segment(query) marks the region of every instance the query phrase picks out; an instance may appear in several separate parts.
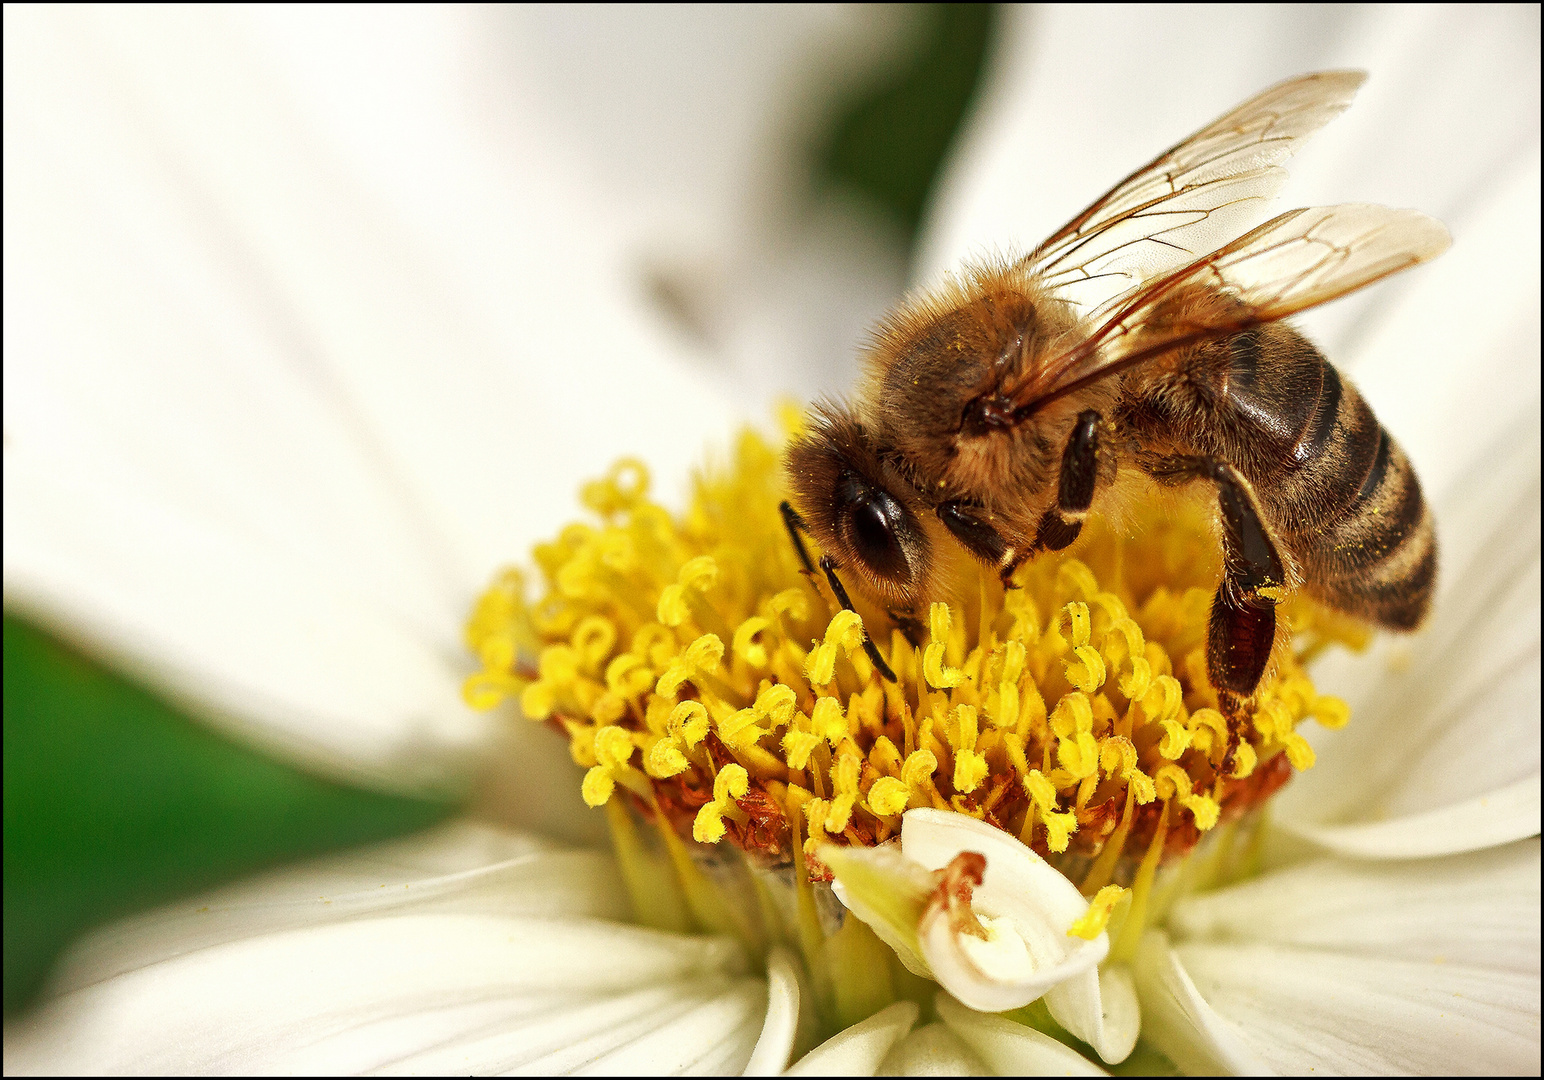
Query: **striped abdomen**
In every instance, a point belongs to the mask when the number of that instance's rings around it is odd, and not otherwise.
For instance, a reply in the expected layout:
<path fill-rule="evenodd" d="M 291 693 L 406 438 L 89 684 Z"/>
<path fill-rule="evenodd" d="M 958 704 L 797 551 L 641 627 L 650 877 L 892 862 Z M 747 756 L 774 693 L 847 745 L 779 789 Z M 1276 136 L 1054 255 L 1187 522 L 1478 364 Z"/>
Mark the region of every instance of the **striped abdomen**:
<path fill-rule="evenodd" d="M 1278 322 L 1241 334 L 1225 342 L 1226 376 L 1217 386 L 1213 403 L 1226 445 L 1218 448 L 1248 477 L 1275 536 L 1296 562 L 1304 590 L 1328 606 L 1398 630 L 1414 630 L 1428 611 L 1435 580 L 1436 550 L 1433 522 L 1411 463 L 1356 390 L 1303 336 Z"/>

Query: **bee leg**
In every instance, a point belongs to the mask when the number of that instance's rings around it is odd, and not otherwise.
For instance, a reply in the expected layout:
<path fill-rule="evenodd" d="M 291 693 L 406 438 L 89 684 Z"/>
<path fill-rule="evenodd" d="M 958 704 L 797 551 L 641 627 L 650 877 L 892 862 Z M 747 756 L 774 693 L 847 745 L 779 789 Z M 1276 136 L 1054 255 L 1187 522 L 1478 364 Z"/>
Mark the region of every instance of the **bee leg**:
<path fill-rule="evenodd" d="M 1217 693 L 1231 733 L 1223 771 L 1230 772 L 1243 723 L 1242 706 L 1254 694 L 1268 664 L 1276 636 L 1275 606 L 1283 597 L 1286 579 L 1283 562 L 1275 543 L 1261 517 L 1248 484 L 1232 465 L 1210 458 L 1175 458 L 1162 461 L 1154 471 L 1158 479 L 1173 483 L 1187 477 L 1212 480 L 1217 486 L 1224 545 L 1224 569 L 1210 613 L 1207 642 L 1207 674 Z"/>
<path fill-rule="evenodd" d="M 832 590 L 841 606 L 846 610 L 856 611 L 846 590 L 836 573 L 837 565 L 830 555 L 821 555 L 820 566 L 826 576 Z M 865 625 L 863 647 L 870 661 L 885 680 L 892 683 L 896 682 L 896 676 L 880 654 Z"/>
<path fill-rule="evenodd" d="M 1209 623 L 1207 648 L 1208 674 L 1215 687 L 1246 699 L 1253 695 L 1266 668 L 1275 638 L 1275 606 L 1282 598 L 1286 577 L 1281 556 L 1259 513 L 1249 486 L 1231 465 L 1209 459 L 1203 462 L 1209 476 L 1217 485 L 1224 540 L 1224 573 L 1215 598 Z"/>
<path fill-rule="evenodd" d="M 1035 544 L 1036 549 L 1063 550 L 1079 536 L 1083 521 L 1092 503 L 1098 475 L 1098 429 L 1103 417 L 1095 410 L 1085 410 L 1079 414 L 1062 457 L 1056 505 L 1046 510 L 1038 526 Z"/>
<path fill-rule="evenodd" d="M 937 505 L 935 513 L 954 537 L 980 561 L 1001 568 L 1011 563 L 1016 566 L 1014 548 L 1010 546 L 991 520 L 993 515 L 985 508 L 957 500 L 950 500 Z"/>
<path fill-rule="evenodd" d="M 793 545 L 806 573 L 814 575 L 815 568 L 804 542 L 802 533 L 807 530 L 806 523 L 787 500 L 780 502 L 780 511 Z"/>
<path fill-rule="evenodd" d="M 1013 588 L 1012 578 L 1019 565 L 1035 550 L 1063 550 L 1077 538 L 1094 496 L 1098 474 L 1098 429 L 1103 417 L 1095 410 L 1084 410 L 1078 417 L 1063 454 L 1060 471 L 1057 503 L 1042 515 L 1032 547 L 1028 550 L 1010 545 L 991 521 L 991 514 L 983 508 L 956 500 L 939 504 L 935 512 L 946 527 L 978 559 L 997 567 L 1005 588 Z"/>

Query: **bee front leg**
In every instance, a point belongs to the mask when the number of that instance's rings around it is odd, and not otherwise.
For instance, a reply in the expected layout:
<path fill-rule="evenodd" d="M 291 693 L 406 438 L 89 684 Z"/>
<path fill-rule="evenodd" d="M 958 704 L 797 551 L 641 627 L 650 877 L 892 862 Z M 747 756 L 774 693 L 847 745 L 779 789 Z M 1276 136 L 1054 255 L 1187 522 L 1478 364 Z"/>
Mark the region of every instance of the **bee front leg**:
<path fill-rule="evenodd" d="M 840 606 L 846 610 L 857 612 L 846 590 L 836 572 L 838 568 L 835 560 L 828 555 L 822 555 L 819 564 L 827 579 L 828 583 Z M 882 657 L 865 626 L 864 631 L 863 647 L 868 658 L 879 674 L 887 681 L 893 683 L 897 681 L 893 671 Z"/>
<path fill-rule="evenodd" d="M 981 562 L 997 567 L 1006 584 L 1008 579 L 1026 554 L 1015 549 L 1002 534 L 993 521 L 993 515 L 984 508 L 955 500 L 939 504 L 934 512 L 954 537 Z"/>
<path fill-rule="evenodd" d="M 1057 503 L 1046 511 L 1039 524 L 1034 545 L 1036 549 L 1061 550 L 1070 545 L 1078 536 L 1094 495 L 1098 476 L 1099 428 L 1102 418 L 1096 410 L 1084 410 L 1078 417 L 1063 454 L 1060 471 Z"/>

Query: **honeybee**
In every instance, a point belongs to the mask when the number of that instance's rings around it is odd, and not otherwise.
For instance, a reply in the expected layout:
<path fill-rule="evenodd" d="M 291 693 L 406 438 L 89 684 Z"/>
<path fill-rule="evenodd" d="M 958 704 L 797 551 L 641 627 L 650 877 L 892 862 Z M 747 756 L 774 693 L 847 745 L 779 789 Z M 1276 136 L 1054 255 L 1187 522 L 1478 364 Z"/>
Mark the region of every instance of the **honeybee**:
<path fill-rule="evenodd" d="M 841 603 L 852 606 L 838 574 L 846 571 L 912 633 L 927 601 L 938 597 L 949 544 L 998 569 L 1006 585 L 1023 560 L 1071 545 L 1089 514 L 1132 470 L 1164 485 L 1210 484 L 1216 492 L 1224 568 L 1210 611 L 1207 648 L 1208 677 L 1230 711 L 1255 694 L 1278 638 L 1275 607 L 1296 588 L 1329 607 L 1395 630 L 1414 630 L 1429 609 L 1437 569 L 1433 521 L 1408 459 L 1351 384 L 1296 330 L 1280 320 L 1433 258 L 1450 244 L 1442 224 L 1415 211 L 1360 204 L 1292 210 L 1244 232 L 1286 177 L 1282 164 L 1306 137 L 1346 108 L 1365 75 L 1324 71 L 1283 82 L 1243 103 L 1120 182 L 1023 259 L 972 264 L 937 289 L 910 297 L 882 322 L 866 355 L 864 378 L 852 403 L 817 406 L 806 434 L 789 449 L 787 469 L 795 505 L 783 509 L 806 568 L 814 572 L 798 530 L 819 541 L 824 572 Z M 870 641 L 869 655 L 886 676 L 889 669 Z"/>

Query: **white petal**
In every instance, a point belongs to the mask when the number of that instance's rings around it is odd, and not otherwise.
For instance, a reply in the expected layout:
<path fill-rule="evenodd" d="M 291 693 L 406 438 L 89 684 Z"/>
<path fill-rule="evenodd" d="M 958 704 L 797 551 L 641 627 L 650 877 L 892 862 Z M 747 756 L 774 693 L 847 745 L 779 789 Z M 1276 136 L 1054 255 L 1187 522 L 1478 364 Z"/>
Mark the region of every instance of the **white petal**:
<path fill-rule="evenodd" d="M 812 1004 L 804 987 L 802 965 L 785 947 L 777 946 L 770 951 L 767 964 L 768 998 L 764 1023 L 750 1058 L 744 1067 L 743 1075 L 750 1076 L 778 1075 L 787 1067 L 794 1048 L 800 1041 L 805 1028 L 813 1026 Z"/>
<path fill-rule="evenodd" d="M 981 886 L 974 891 L 978 902 L 986 896 L 1011 895 L 1017 892 L 1034 892 L 1050 919 L 1065 920 L 1064 931 L 1087 910 L 1088 903 L 1067 878 L 1012 835 L 967 815 L 931 809 L 910 810 L 903 816 L 902 853 L 928 870 L 941 870 L 962 851 L 979 851 L 988 861 Z M 986 914 L 996 914 L 991 906 L 985 907 Z"/>
<path fill-rule="evenodd" d="M 888 842 L 875 848 L 827 846 L 818 853 L 835 875 L 832 885 L 833 892 L 845 907 L 872 929 L 880 940 L 893 949 L 906 969 L 921 978 L 932 979 L 934 975 L 919 949 L 919 924 L 933 889 L 932 875 L 919 863 L 903 855 L 899 843 Z"/>
<path fill-rule="evenodd" d="M 549 919 L 626 919 L 630 913 L 625 891 L 609 853 L 565 849 L 540 839 L 462 819 L 404 839 L 289 867 L 103 927 L 70 948 L 49 988 L 60 995 L 197 951 L 264 935 L 391 913 L 439 913 L 514 916 Z"/>
<path fill-rule="evenodd" d="M 1278 824 L 1350 854 L 1384 857 L 1410 857 L 1470 849 L 1534 834 L 1539 830 L 1540 495 L 1538 418 L 1536 414 L 1503 431 L 1486 453 L 1479 455 L 1438 511 L 1443 565 L 1432 624 L 1414 640 L 1387 640 L 1370 657 L 1330 656 L 1314 670 L 1320 689 L 1343 695 L 1352 706 L 1352 722 L 1338 733 L 1305 728 L 1318 752 L 1318 763 L 1276 799 Z"/>
<path fill-rule="evenodd" d="M 457 666 L 427 634 L 308 563 L 179 507 L 129 494 L 89 461 L 36 448 L 27 438 L 28 424 L 11 428 L 20 432 L 4 457 L 5 601 L 141 679 L 193 714 L 252 746 L 351 782 L 404 790 L 443 789 L 463 782 L 474 752 L 487 738 L 491 725 L 459 701 Z M 561 768 L 561 755 L 552 750 L 550 768 Z M 62 423 L 54 429 L 65 439 L 73 427 Z"/>
<path fill-rule="evenodd" d="M 921 926 L 920 949 L 938 983 L 970 1008 L 985 1012 L 999 1012 L 1017 1008 L 1041 998 L 1058 985 L 1092 972 L 1107 950 L 1107 942 L 1103 948 L 1068 949 L 1060 954 L 1061 944 L 1044 926 L 1032 899 L 1020 905 L 1007 906 L 1003 912 L 1027 947 L 1027 955 L 1015 966 L 1000 961 L 994 968 L 986 966 L 966 935 L 954 932 L 945 913 L 925 917 Z M 1079 1026 L 1087 1028 L 1096 1024 L 1097 995 L 1077 995 L 1069 1000 L 1069 1006 L 1085 1013 Z"/>
<path fill-rule="evenodd" d="M 767 1002 L 766 984 L 759 979 L 741 979 L 730 982 L 699 981 L 689 997 L 677 989 L 674 1001 L 662 1009 L 652 1004 L 636 1010 L 636 1032 L 624 1041 L 610 1026 L 591 1025 L 591 1042 L 608 1044 L 607 1052 L 593 1057 L 583 1040 L 573 1040 L 571 1033 L 579 1027 L 568 1018 L 569 1030 L 543 1031 L 554 1050 L 538 1060 L 530 1053 L 531 1030 L 502 1033 L 497 1037 L 504 1047 L 500 1069 L 512 1067 L 502 1062 L 517 1063 L 520 1069 L 543 1073 L 561 1070 L 593 1075 L 728 1075 L 740 1072 L 747 1064 L 763 1024 Z M 413 1072 L 446 1072 L 453 1057 L 448 1054 L 435 1054 L 421 1070 L 414 1061 Z M 690 1012 L 680 1008 L 690 1002 Z"/>
<path fill-rule="evenodd" d="M 1144 1020 L 1143 1036 L 1188 1075 L 1269 1075 L 1272 1071 L 1254 1051 L 1235 1024 L 1218 1014 L 1206 1001 L 1174 953 L 1163 931 L 1145 933 L 1134 964 L 1134 974 Z"/>
<path fill-rule="evenodd" d="M 709 1031 L 743 1049 L 735 1070 L 748 1059 L 762 1022 L 766 991 L 762 981 L 737 979 L 739 951 L 727 941 L 669 935 L 606 922 L 453 914 L 376 915 L 307 929 L 286 930 L 214 946 L 100 982 L 51 1001 L 5 1033 L 7 1068 L 47 1072 L 336 1072 L 458 1065 L 464 1071 L 575 1068 L 638 1040 L 649 1040 L 649 1052 L 684 1067 L 711 1050 Z M 673 1040 L 657 1041 L 661 1026 L 683 1024 Z"/>
<path fill-rule="evenodd" d="M 1130 1057 L 1141 1029 L 1141 1014 L 1131 971 L 1125 963 L 1109 963 L 1071 978 L 1051 989 L 1046 995 L 1046 1004 L 1053 1018 L 1070 1033 L 1090 1045 L 1108 1063 L 1119 1063 Z"/>
<path fill-rule="evenodd" d="M 41 1071 L 499 1071 L 509 1069 L 722 1073 L 744 1067 L 761 1034 L 765 1060 L 789 1054 L 801 1005 L 796 974 L 774 961 L 775 999 L 762 980 L 739 977 L 744 960 L 729 942 L 661 934 L 599 920 L 625 915 L 625 893 L 609 858 L 461 821 L 413 838 L 292 868 L 106 928 L 73 948 L 45 1006 L 6 1030 L 7 1067 Z M 239 1038 L 209 1035 L 240 1028 Z"/>
<path fill-rule="evenodd" d="M 1108 936 L 1103 933 L 1091 941 L 1067 934 L 1073 923 L 1086 912 L 1088 904 L 1071 882 L 1013 836 L 966 815 L 929 809 L 908 810 L 902 821 L 902 854 L 930 870 L 941 869 L 963 851 L 979 852 L 987 858 L 982 884 L 973 891 L 972 907 L 978 915 L 1008 919 L 1028 951 L 1017 976 L 987 972 L 944 915 L 924 919 L 920 929 L 921 951 L 938 982 L 969 1007 L 991 1012 L 1016 1008 L 1038 999 L 1055 985 L 1092 969 L 1109 952 Z M 1093 1010 L 1083 1025 L 1091 1031 L 1099 1022 L 1097 1007 L 1081 996 L 1077 1001 Z"/>
<path fill-rule="evenodd" d="M 820 393 L 847 393 L 857 374 L 857 346 L 870 326 L 905 288 L 906 240 L 883 215 L 841 194 L 808 196 L 809 145 L 827 132 L 835 111 L 862 87 L 883 79 L 917 47 L 924 18 L 901 5 L 893 9 L 783 6 L 697 9 L 517 8 L 482 18 L 500 44 L 490 121 L 503 122 L 507 98 L 530 103 L 554 142 L 596 188 L 635 276 L 673 299 L 672 311 L 716 353 L 705 359 L 732 379 L 738 402 L 771 403 L 777 394 L 809 399 Z"/>
<path fill-rule="evenodd" d="M 331 771 L 403 788 L 443 779 L 488 729 L 456 699 L 467 667 L 458 631 L 473 594 L 494 567 L 572 514 L 574 485 L 624 449 L 645 448 L 662 476 L 681 476 L 733 413 L 682 364 L 683 354 L 624 279 L 581 188 L 556 175 L 533 140 L 512 165 L 466 124 L 464 91 L 442 63 L 458 44 L 433 15 L 408 13 L 360 50 L 339 25 L 331 39 L 353 66 L 334 80 L 381 92 L 369 125 L 392 149 L 423 214 L 407 224 L 397 188 L 383 194 L 324 130 L 329 109 L 298 116 L 240 12 L 38 12 L 7 21 L 7 198 L 6 593 L 238 734 Z M 550 778 L 563 750 L 528 753 L 532 786 Z M 574 371 L 588 372 L 585 394 L 574 394 Z"/>
<path fill-rule="evenodd" d="M 1393 1072 L 1495 1075 L 1538 1072 L 1540 1037 L 1540 994 L 1537 974 L 1495 971 L 1452 964 L 1415 963 L 1313 950 L 1265 946 L 1183 944 L 1173 952 L 1212 1007 L 1235 1026 L 1245 1041 L 1273 1070 L 1287 1074 Z"/>
<path fill-rule="evenodd" d="M 1410 813 L 1390 821 L 1363 825 L 1320 826 L 1283 821 L 1281 825 L 1298 835 L 1336 853 L 1351 857 L 1389 859 L 1416 859 L 1439 855 L 1475 851 L 1507 843 L 1539 833 L 1541 816 L 1541 777 L 1536 773 L 1499 789 L 1425 813 Z"/>
<path fill-rule="evenodd" d="M 849 1027 L 820 1045 L 789 1068 L 785 1074 L 799 1076 L 844 1075 L 873 1076 L 891 1050 L 914 1027 L 919 1011 L 917 1005 L 909 1001 L 901 1001 L 891 1005 L 865 1020 Z"/>
<path fill-rule="evenodd" d="M 1108 1075 L 1104 1070 L 1064 1044 L 1030 1027 L 999 1017 L 970 1010 L 942 992 L 936 999 L 936 1008 L 941 1018 L 959 1038 L 980 1056 L 996 1074 L 1007 1076 Z"/>
<path fill-rule="evenodd" d="M 942 1022 L 934 1022 L 914 1030 L 892 1049 L 875 1074 L 881 1076 L 980 1076 L 989 1071 L 985 1063 Z"/>
<path fill-rule="evenodd" d="M 1179 941 L 1261 943 L 1384 958 L 1538 974 L 1540 961 L 1540 844 L 1535 838 L 1476 853 L 1420 861 L 1371 863 L 1326 859 L 1295 865 L 1218 891 L 1188 896 L 1177 904 L 1166 920 L 1171 934 Z"/>
<path fill-rule="evenodd" d="M 842 101 L 842 92 L 866 81 L 909 51 L 919 20 L 905 13 L 828 7 L 786 9 L 762 7 L 689 10 L 520 9 L 481 19 L 480 31 L 500 36 L 499 90 L 542 111 L 564 149 L 619 211 L 629 240 L 645 254 L 734 260 L 737 247 L 776 239 L 765 234 L 793 223 L 806 155 L 801 140 Z"/>
<path fill-rule="evenodd" d="M 748 1058 L 765 1008 L 765 987 L 758 979 L 706 980 L 642 987 L 622 995 L 577 1002 L 555 995 L 548 1007 L 512 1023 L 498 1016 L 455 1040 L 402 1056 L 381 1070 L 399 1074 L 494 1073 L 514 1071 L 537 1074 L 573 1073 L 597 1075 L 724 1075 L 739 1070 Z"/>

